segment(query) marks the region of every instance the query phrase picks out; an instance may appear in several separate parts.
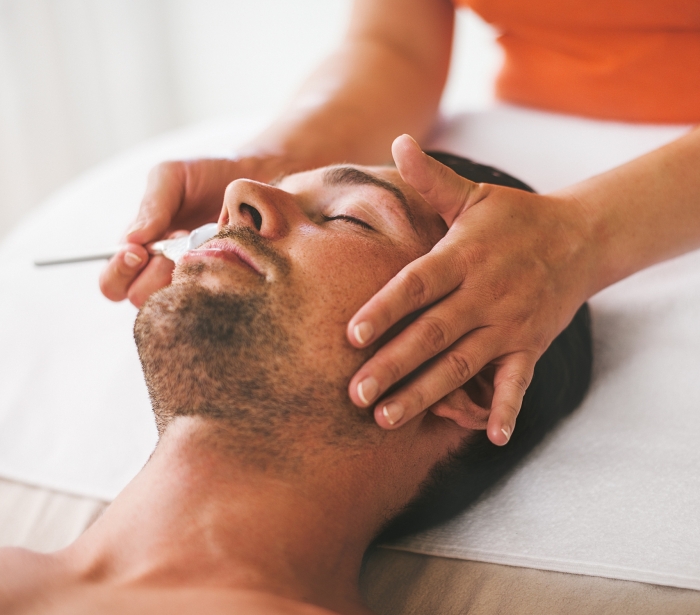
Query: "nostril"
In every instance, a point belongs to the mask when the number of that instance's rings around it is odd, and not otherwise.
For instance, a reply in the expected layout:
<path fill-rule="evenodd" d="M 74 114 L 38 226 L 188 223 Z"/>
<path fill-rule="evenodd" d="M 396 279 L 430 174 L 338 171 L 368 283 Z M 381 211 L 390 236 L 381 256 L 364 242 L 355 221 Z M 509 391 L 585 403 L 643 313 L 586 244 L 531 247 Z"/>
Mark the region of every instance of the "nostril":
<path fill-rule="evenodd" d="M 260 231 L 262 226 L 262 217 L 258 210 L 252 206 L 245 203 L 240 203 L 240 211 L 249 214 L 254 224 L 257 231 Z"/>

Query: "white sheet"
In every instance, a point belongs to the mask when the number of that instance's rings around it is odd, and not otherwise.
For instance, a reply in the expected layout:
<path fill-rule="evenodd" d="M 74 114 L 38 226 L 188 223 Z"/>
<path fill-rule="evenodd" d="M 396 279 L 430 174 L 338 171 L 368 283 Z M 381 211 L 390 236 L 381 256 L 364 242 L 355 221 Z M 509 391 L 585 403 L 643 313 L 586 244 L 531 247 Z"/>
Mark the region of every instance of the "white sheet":
<path fill-rule="evenodd" d="M 402 548 L 434 554 L 659 583 L 700 589 L 700 532 L 696 518 L 700 505 L 700 454 L 695 443 L 700 435 L 700 328 L 696 323 L 700 297 L 700 252 L 646 271 L 593 299 L 596 357 L 594 388 L 583 406 L 521 468 L 472 511 L 448 526 L 403 543 Z M 15 231 L 0 248 L 0 475 L 79 494 L 108 499 L 114 496 L 146 461 L 155 440 L 155 431 L 130 334 L 135 311 L 127 304 L 113 305 L 100 297 L 96 281 L 99 263 L 35 271 L 30 259 L 63 251 L 53 232 L 59 229 L 73 237 L 72 248 L 96 249 L 114 243 L 137 206 L 148 168 L 159 159 L 188 155 L 217 154 L 255 130 L 260 123 L 232 122 L 198 129 L 150 144 L 105 166 L 65 189 Z M 627 126 L 502 107 L 446 121 L 432 144 L 499 166 L 543 191 L 555 189 L 622 162 L 682 134 L 688 128 Z M 87 228 L 92 239 L 78 241 Z M 40 238 L 42 248 L 26 248 Z"/>

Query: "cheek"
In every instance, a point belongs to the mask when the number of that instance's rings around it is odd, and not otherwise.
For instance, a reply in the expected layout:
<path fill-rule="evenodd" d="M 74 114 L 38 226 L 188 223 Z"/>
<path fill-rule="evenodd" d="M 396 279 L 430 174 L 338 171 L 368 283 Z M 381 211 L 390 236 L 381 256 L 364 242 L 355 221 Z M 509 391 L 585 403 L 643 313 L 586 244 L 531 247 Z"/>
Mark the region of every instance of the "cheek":
<path fill-rule="evenodd" d="M 312 245 L 305 245 L 303 259 L 299 260 L 303 287 L 307 296 L 313 297 L 314 304 L 334 320 L 340 320 L 345 324 L 360 307 L 388 282 L 405 264 L 404 260 L 390 250 L 373 242 L 361 239 L 356 241 L 334 242 L 320 251 Z"/>
<path fill-rule="evenodd" d="M 295 243 L 289 255 L 294 265 L 290 281 L 300 296 L 302 308 L 301 318 L 297 332 L 304 341 L 304 353 L 299 358 L 299 364 L 308 365 L 309 370 L 321 370 L 328 375 L 334 375 L 340 379 L 343 392 L 351 376 L 368 357 L 367 350 L 358 350 L 351 346 L 346 337 L 347 324 L 356 311 L 391 279 L 411 258 L 405 251 L 390 244 L 385 245 L 360 237 L 329 233 L 325 236 L 311 235 Z"/>
<path fill-rule="evenodd" d="M 364 354 L 351 346 L 345 335 L 347 324 L 358 309 L 389 281 L 409 261 L 392 246 L 386 246 L 361 238 L 334 237 L 332 241 L 315 241 L 311 238 L 297 244 L 294 254 L 290 254 L 294 263 L 294 284 L 301 294 L 303 307 L 300 325 L 307 351 L 314 356 L 314 361 L 324 362 L 329 370 L 339 370 L 349 377 L 365 360 Z"/>

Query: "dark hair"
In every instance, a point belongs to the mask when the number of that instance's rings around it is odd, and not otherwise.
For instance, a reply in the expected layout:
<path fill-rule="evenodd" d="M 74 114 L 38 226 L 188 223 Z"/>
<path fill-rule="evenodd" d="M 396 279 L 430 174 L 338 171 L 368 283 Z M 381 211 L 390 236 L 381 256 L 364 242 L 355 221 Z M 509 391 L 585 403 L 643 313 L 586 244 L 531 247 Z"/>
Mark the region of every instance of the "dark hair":
<path fill-rule="evenodd" d="M 437 468 L 417 499 L 385 528 L 378 541 L 392 540 L 445 522 L 470 506 L 490 487 L 503 477 L 538 444 L 560 419 L 568 415 L 579 405 L 589 387 L 592 365 L 592 342 L 588 305 L 584 304 L 564 331 L 555 339 L 536 364 L 532 381 L 525 395 L 516 426 L 509 443 L 503 447 L 494 446 L 483 432 L 443 465 Z M 498 170 L 455 155 L 439 152 L 427 152 L 434 158 L 464 177 L 476 182 L 496 184 L 534 192 L 528 185 Z"/>

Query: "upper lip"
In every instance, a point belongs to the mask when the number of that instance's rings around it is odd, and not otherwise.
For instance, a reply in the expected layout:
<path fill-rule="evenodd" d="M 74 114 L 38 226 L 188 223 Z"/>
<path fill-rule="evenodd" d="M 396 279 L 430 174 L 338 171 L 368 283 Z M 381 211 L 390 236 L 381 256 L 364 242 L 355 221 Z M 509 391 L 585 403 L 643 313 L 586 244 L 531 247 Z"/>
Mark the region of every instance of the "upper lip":
<path fill-rule="evenodd" d="M 216 239 L 216 238 L 206 242 L 194 250 L 192 251 L 207 250 L 219 250 L 225 252 L 230 252 L 234 254 L 257 273 L 263 277 L 265 275 L 262 269 L 255 261 L 242 247 L 230 240 L 226 239 Z"/>

